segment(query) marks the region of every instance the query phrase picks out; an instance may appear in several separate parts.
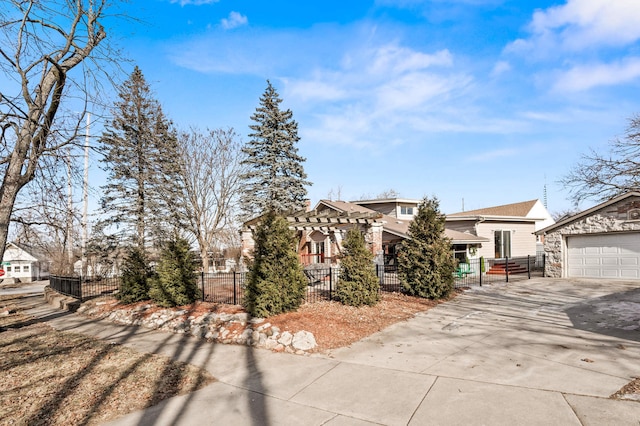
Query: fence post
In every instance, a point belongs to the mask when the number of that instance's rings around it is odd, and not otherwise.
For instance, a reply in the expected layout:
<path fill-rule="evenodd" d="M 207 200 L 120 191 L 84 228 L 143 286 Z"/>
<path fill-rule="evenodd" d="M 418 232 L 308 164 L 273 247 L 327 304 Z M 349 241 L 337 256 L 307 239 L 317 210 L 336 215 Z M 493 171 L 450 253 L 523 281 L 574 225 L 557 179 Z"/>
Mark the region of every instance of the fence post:
<path fill-rule="evenodd" d="M 202 300 L 204 303 L 205 299 L 205 293 L 204 276 L 204 270 L 202 270 L 201 273 L 201 284 Z"/>
<path fill-rule="evenodd" d="M 332 291 L 333 277 L 333 273 L 331 265 L 329 268 L 329 301 L 333 300 L 332 299 Z"/>
<path fill-rule="evenodd" d="M 509 280 L 509 258 L 507 257 L 505 257 L 506 263 L 505 263 L 506 281 L 508 284 Z"/>
<path fill-rule="evenodd" d="M 237 294 L 236 283 L 236 271 L 234 268 L 233 275 L 233 304 L 236 305 L 237 303 L 237 299 L 236 292 Z"/>
<path fill-rule="evenodd" d="M 527 265 L 528 279 L 531 279 L 531 270 L 530 259 L 530 255 L 527 255 Z"/>
<path fill-rule="evenodd" d="M 484 258 L 482 255 L 479 260 L 479 286 L 482 287 L 483 271 L 485 268 L 484 262 Z"/>
<path fill-rule="evenodd" d="M 543 278 L 546 277 L 546 253 L 543 253 L 542 258 L 542 264 L 543 274 Z"/>

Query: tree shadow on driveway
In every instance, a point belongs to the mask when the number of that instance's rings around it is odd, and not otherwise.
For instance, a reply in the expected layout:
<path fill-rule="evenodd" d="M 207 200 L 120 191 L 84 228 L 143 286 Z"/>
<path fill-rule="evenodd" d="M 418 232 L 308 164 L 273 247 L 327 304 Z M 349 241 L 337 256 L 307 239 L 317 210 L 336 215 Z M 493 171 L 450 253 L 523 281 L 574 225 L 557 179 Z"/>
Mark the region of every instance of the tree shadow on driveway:
<path fill-rule="evenodd" d="M 591 332 L 632 341 L 640 342 L 640 288 L 611 294 L 587 300 L 573 304 L 565 311 L 575 328 Z"/>

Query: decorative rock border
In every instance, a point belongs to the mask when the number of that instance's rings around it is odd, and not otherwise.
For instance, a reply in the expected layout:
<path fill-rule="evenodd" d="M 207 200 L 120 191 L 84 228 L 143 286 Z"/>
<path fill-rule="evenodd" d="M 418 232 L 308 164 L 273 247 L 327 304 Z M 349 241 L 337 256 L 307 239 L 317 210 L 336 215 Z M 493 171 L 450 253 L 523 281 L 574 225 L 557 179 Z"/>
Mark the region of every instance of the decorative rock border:
<path fill-rule="evenodd" d="M 189 311 L 182 309 L 159 309 L 153 304 L 139 305 L 130 309 L 118 309 L 105 312 L 100 307 L 108 302 L 97 302 L 92 306 L 86 303 L 80 307 L 77 312 L 87 316 L 108 320 L 119 324 L 143 326 L 147 328 L 189 335 L 217 343 L 246 345 L 268 349 L 277 352 L 293 353 L 302 355 L 314 349 L 317 345 L 312 333 L 305 331 L 292 332 L 283 331 L 261 318 L 249 318 L 248 313 L 222 313 L 210 312 L 197 316 L 189 315 Z"/>

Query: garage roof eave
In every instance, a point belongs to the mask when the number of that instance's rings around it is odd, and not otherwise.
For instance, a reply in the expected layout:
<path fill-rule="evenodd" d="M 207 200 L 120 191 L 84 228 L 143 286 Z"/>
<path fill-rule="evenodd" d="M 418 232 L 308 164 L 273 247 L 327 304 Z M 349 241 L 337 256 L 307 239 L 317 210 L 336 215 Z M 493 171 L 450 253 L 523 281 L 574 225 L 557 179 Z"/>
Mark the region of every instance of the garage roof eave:
<path fill-rule="evenodd" d="M 581 212 L 535 232 L 536 235 L 543 235 L 553 231 L 566 225 L 570 223 L 578 220 L 595 212 L 632 196 L 640 197 L 640 192 L 636 191 L 631 191 L 611 199 Z"/>

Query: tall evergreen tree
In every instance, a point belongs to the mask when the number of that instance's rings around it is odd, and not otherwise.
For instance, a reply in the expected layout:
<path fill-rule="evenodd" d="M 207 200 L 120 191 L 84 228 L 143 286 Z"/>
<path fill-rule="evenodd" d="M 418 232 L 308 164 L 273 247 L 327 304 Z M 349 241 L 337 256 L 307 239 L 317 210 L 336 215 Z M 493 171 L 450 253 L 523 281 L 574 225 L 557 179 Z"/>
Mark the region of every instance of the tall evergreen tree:
<path fill-rule="evenodd" d="M 380 283 L 375 270 L 375 266 L 373 262 L 373 254 L 366 246 L 365 240 L 361 231 L 354 227 L 350 229 L 347 233 L 343 247 L 343 253 L 341 257 L 340 270 L 340 277 L 337 289 L 337 297 L 344 304 L 357 307 L 364 305 L 375 305 L 379 300 Z"/>
<path fill-rule="evenodd" d="M 404 242 L 398 254 L 398 274 L 405 291 L 411 295 L 433 299 L 438 299 L 446 297 L 453 291 L 454 283 L 453 273 L 455 269 L 455 262 L 451 248 L 451 241 L 445 237 L 445 215 L 439 212 L 439 201 L 435 198 L 424 198 L 408 230 L 409 239 Z"/>
<path fill-rule="evenodd" d="M 251 315 L 258 317 L 265 317 L 293 310 L 300 306 L 303 300 L 307 283 L 295 247 L 295 234 L 289 229 L 287 220 L 271 211 L 264 215 L 255 232 L 255 246 L 252 260 L 250 261 L 243 305 Z"/>
<path fill-rule="evenodd" d="M 133 240 L 135 245 L 144 251 L 149 237 L 157 239 L 162 237 L 169 228 L 177 227 L 180 222 L 182 211 L 179 198 L 173 196 L 182 190 L 179 177 L 181 162 L 178 149 L 176 132 L 172 129 L 172 123 L 166 118 L 158 101 L 153 98 L 149 87 L 140 69 L 136 67 L 128 80 L 119 89 L 119 99 L 113 110 L 113 118 L 107 126 L 100 139 L 106 151 L 104 160 L 109 176 L 109 182 L 103 189 L 102 207 L 106 217 L 106 225 L 115 225 L 120 233 Z"/>
<path fill-rule="evenodd" d="M 293 118 L 291 110 L 280 110 L 281 99 L 275 88 L 267 81 L 268 85 L 260 100 L 260 105 L 250 119 L 255 123 L 249 126 L 253 132 L 248 135 L 251 139 L 242 150 L 246 156 L 244 163 L 249 169 L 242 177 L 245 182 L 245 189 L 240 203 L 246 217 L 258 215 L 270 210 L 279 213 L 302 209 L 307 195 L 306 186 L 311 185 L 303 168 L 304 157 L 298 155 L 296 144 L 299 140 L 297 123 Z"/>

